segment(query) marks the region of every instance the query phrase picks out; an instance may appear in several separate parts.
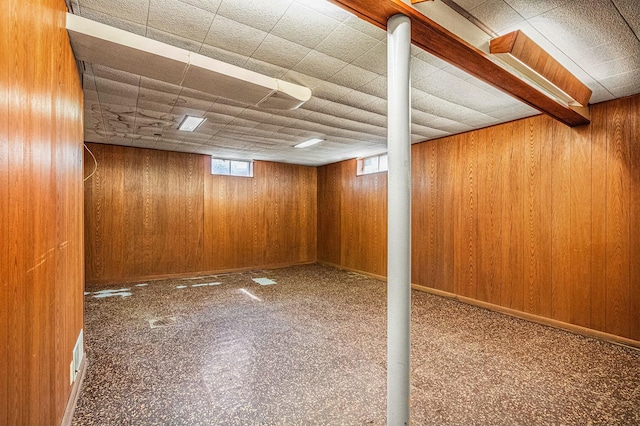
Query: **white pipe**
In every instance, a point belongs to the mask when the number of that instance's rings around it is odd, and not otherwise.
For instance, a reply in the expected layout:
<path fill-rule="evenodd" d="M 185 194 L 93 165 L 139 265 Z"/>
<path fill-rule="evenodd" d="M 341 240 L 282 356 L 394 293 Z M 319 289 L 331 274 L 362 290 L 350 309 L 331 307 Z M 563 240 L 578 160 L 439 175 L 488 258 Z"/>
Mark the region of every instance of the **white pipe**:
<path fill-rule="evenodd" d="M 403 15 L 393 15 L 388 22 L 387 54 L 388 72 L 388 274 L 387 290 L 388 294 L 387 383 L 387 424 L 391 426 L 410 424 L 410 365 L 411 245 L 411 190 L 410 113 L 410 65 L 411 23 L 409 18 Z"/>

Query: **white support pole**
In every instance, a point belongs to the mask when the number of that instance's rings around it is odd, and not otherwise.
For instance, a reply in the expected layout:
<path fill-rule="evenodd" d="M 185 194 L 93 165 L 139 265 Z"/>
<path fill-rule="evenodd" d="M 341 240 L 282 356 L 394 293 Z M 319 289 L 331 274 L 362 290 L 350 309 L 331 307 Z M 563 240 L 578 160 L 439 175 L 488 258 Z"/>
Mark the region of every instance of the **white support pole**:
<path fill-rule="evenodd" d="M 409 18 L 403 15 L 393 15 L 388 22 L 388 49 L 387 53 L 388 65 L 388 274 L 387 290 L 388 294 L 387 389 L 387 426 L 409 425 L 410 421 L 410 369 L 411 269 L 411 168 L 410 135 L 411 118 L 410 113 L 410 65 L 411 23 Z"/>

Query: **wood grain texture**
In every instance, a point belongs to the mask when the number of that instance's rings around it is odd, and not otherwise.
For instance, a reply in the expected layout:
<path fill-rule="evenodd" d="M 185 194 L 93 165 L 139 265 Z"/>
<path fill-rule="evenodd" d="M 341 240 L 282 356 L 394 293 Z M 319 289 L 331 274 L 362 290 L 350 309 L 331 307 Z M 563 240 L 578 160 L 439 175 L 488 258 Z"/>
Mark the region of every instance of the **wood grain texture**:
<path fill-rule="evenodd" d="M 570 225 L 571 213 L 571 200 L 570 196 L 571 184 L 571 158 L 570 129 L 555 122 L 551 124 L 553 131 L 552 160 L 551 166 L 552 170 L 552 264 L 552 318 L 564 322 L 569 322 L 571 314 L 570 281 L 571 277 L 570 256 L 571 229 Z"/>
<path fill-rule="evenodd" d="M 607 279 L 605 296 L 606 302 L 606 318 L 605 331 L 612 334 L 628 336 L 629 332 L 629 300 L 630 294 L 629 271 L 629 199 L 630 162 L 629 113 L 629 99 L 615 100 L 608 104 L 607 129 L 607 177 L 606 232 L 606 275 Z"/>
<path fill-rule="evenodd" d="M 438 231 L 438 246 L 435 255 L 437 262 L 437 271 L 435 288 L 449 292 L 454 292 L 454 257 L 455 233 L 454 229 L 455 207 L 455 195 L 453 189 L 455 185 L 455 164 L 453 160 L 455 153 L 455 147 L 449 138 L 431 142 L 438 145 L 438 185 L 436 189 L 437 216 L 435 225 Z M 412 145 L 412 152 L 420 151 L 423 145 Z M 422 205 L 413 205 L 412 209 L 417 210 L 421 209 Z"/>
<path fill-rule="evenodd" d="M 334 163 L 317 169 L 317 184 L 318 188 L 317 197 L 317 205 L 319 208 L 317 218 L 318 246 L 318 258 L 326 262 L 337 265 L 341 263 L 341 206 L 342 163 Z"/>
<path fill-rule="evenodd" d="M 499 141 L 495 140 L 495 127 L 481 130 L 478 134 L 477 182 L 478 206 L 478 224 L 484 224 L 483 228 L 477 225 L 478 245 L 477 293 L 477 299 L 483 301 L 499 305 L 500 299 L 502 253 L 500 247 L 502 235 L 502 182 L 501 178 L 502 170 L 502 158 L 499 148 Z"/>
<path fill-rule="evenodd" d="M 571 129 L 570 142 L 571 146 L 570 175 L 570 250 L 569 254 L 570 268 L 569 288 L 570 298 L 570 320 L 566 322 L 586 327 L 590 326 L 591 302 L 591 243 L 592 235 L 591 231 L 592 203 L 591 177 L 592 173 L 591 144 L 591 130 L 586 126 L 582 126 Z"/>
<path fill-rule="evenodd" d="M 629 127 L 630 145 L 630 161 L 629 165 L 630 177 L 630 201 L 629 205 L 630 223 L 630 239 L 629 246 L 630 250 L 629 254 L 630 264 L 630 304 L 629 309 L 630 325 L 629 338 L 636 340 L 640 340 L 640 96 L 635 96 L 630 101 L 630 123 Z"/>
<path fill-rule="evenodd" d="M 535 117 L 527 122 L 525 138 L 525 146 L 526 152 L 525 157 L 526 183 L 524 195 L 525 199 L 525 213 L 524 217 L 525 223 L 524 245 L 525 251 L 524 274 L 525 279 L 524 292 L 524 311 L 533 314 L 541 314 L 541 286 L 542 265 L 544 258 L 542 238 L 540 226 L 543 222 L 542 199 L 542 190 L 543 168 L 541 151 L 542 145 L 542 139 L 540 122 L 542 117 Z"/>
<path fill-rule="evenodd" d="M 254 178 L 247 178 L 211 175 L 209 156 L 97 144 L 87 144 L 99 161 L 98 171 L 85 185 L 85 223 L 87 283 L 113 283 L 133 279 L 284 265 L 316 261 L 317 244 L 316 239 L 317 181 L 316 168 L 265 162 L 254 162 Z"/>
<path fill-rule="evenodd" d="M 456 258 L 456 268 L 454 269 L 456 294 L 476 299 L 477 295 L 477 236 L 478 232 L 477 225 L 478 216 L 477 195 L 477 154 L 478 132 L 469 132 L 457 137 L 459 145 L 459 158 L 457 174 L 460 181 L 457 193 L 457 219 L 456 224 L 458 232 L 455 248 Z"/>
<path fill-rule="evenodd" d="M 606 224 L 607 182 L 607 103 L 595 105 L 592 109 L 591 140 L 592 162 L 592 180 L 591 191 L 592 195 L 591 260 L 591 270 L 592 276 L 590 293 L 591 297 L 591 307 L 590 324 L 591 328 L 602 331 L 606 330 L 606 299 L 605 295 L 607 279 L 606 270 L 606 239 L 607 235 Z"/>
<path fill-rule="evenodd" d="M 0 424 L 47 425 L 60 423 L 70 393 L 69 368 L 76 339 L 83 326 L 82 154 L 82 92 L 74 59 L 64 27 L 65 3 L 61 0 L 39 0 L 28 2 L 9 0 L 3 4 L 3 12 L 0 18 L 2 55 L 0 66 L 0 184 L 0 251 L 0 296 L 1 302 L 0 360 L 5 369 L 0 380 Z"/>
<path fill-rule="evenodd" d="M 5 101 L 9 95 L 9 75 L 11 55 L 4 53 L 9 51 L 10 47 L 9 40 L 9 29 L 13 27 L 13 23 L 10 19 L 14 3 L 9 3 L 0 18 L 0 49 L 3 53 L 0 58 L 0 230 L 3 236 L 8 234 L 9 226 L 9 143 L 8 127 L 9 119 L 9 104 Z M 10 295 L 9 278 L 10 267 L 9 262 L 9 244 L 10 238 L 0 238 L 0 324 L 5 325 L 9 323 L 9 299 Z M 9 400 L 8 379 L 9 373 L 0 374 L 0 424 L 8 424 Z M 9 338 L 6 325 L 0 332 L 0 365 L 9 366 Z"/>
<path fill-rule="evenodd" d="M 380 194 L 387 194 L 387 188 L 386 173 L 356 176 L 355 180 L 351 178 L 342 195 L 341 205 L 349 207 L 348 213 L 341 218 L 341 233 L 349 235 L 351 240 L 341 238 L 341 264 L 349 268 L 364 270 L 377 275 L 385 275 L 387 262 L 386 254 L 387 230 L 387 197 L 380 197 Z M 355 159 L 344 163 L 345 168 L 342 172 L 343 176 L 355 176 L 356 170 L 356 164 Z M 363 218 L 362 212 L 368 212 Z"/>
<path fill-rule="evenodd" d="M 502 212 L 503 228 L 501 249 L 502 253 L 502 277 L 508 285 L 501 286 L 501 306 L 518 310 L 523 310 L 524 300 L 524 191 L 525 183 L 524 166 L 525 148 L 524 133 L 525 125 L 524 121 L 516 121 L 499 127 L 500 137 L 506 143 L 502 152 L 503 157 L 502 163 L 508 166 L 503 167 L 503 181 Z"/>
<path fill-rule="evenodd" d="M 437 144 L 433 143 L 428 145 L 425 149 L 412 152 L 412 167 L 421 167 L 421 173 L 412 173 L 412 205 L 417 205 L 425 207 L 418 209 L 412 209 L 412 226 L 414 230 L 412 234 L 412 282 L 422 282 L 431 287 L 436 286 L 437 261 L 435 254 L 437 250 L 436 203 L 437 169 L 438 161 Z"/>
<path fill-rule="evenodd" d="M 538 116 L 412 146 L 412 221 L 412 277 L 415 284 L 477 300 L 517 311 L 636 340 L 640 331 L 640 244 L 639 240 L 640 158 L 638 136 L 639 96 L 593 106 L 592 125 L 570 129 L 545 116 Z M 320 208 L 318 223 L 328 230 L 328 224 L 340 222 L 342 226 L 319 233 L 319 248 L 341 241 L 342 266 L 378 275 L 370 246 L 364 247 L 373 235 L 373 223 L 381 220 L 375 206 L 388 196 L 383 186 L 377 189 L 357 180 L 352 162 L 344 162 L 318 168 L 318 190 L 322 200 L 340 200 L 339 206 L 331 210 Z M 327 259 L 328 250 L 320 250 L 319 260 L 335 264 L 335 257 Z"/>

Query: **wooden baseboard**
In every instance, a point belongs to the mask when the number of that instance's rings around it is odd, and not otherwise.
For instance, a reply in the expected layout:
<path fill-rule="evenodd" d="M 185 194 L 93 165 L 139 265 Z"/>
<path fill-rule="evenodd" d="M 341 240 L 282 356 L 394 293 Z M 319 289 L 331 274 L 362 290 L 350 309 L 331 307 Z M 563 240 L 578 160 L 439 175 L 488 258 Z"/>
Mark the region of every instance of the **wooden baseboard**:
<path fill-rule="evenodd" d="M 563 322 L 532 314 L 512 309 L 443 291 L 411 283 L 412 289 L 455 300 L 471 305 L 508 315 L 518 318 L 585 336 L 632 348 L 640 351 L 640 341 L 635 340 L 572 324 Z M 386 282 L 386 277 L 361 271 L 354 269 L 345 267 L 328 262 L 318 261 L 318 263 L 344 270 L 358 273 Z"/>
<path fill-rule="evenodd" d="M 142 276 L 121 278 L 120 279 L 112 278 L 101 280 L 94 280 L 86 281 L 86 286 L 90 286 L 103 285 L 107 286 L 112 285 L 120 285 L 124 283 L 138 283 L 148 281 L 152 281 L 170 279 L 188 278 L 200 276 L 216 275 L 230 273 L 234 273 L 259 270 L 270 270 L 293 266 L 315 264 L 315 261 L 308 261 L 310 262 L 288 263 L 276 264 L 261 266 L 257 266 L 237 268 L 214 270 L 190 272 Z"/>
<path fill-rule="evenodd" d="M 387 281 L 387 277 L 379 275 L 359 270 L 338 265 L 333 263 L 321 261 L 316 262 L 322 265 L 329 266 L 334 268 L 351 272 L 353 272 L 385 282 Z"/>
<path fill-rule="evenodd" d="M 639 350 L 640 348 L 640 341 L 634 340 L 592 329 L 551 319 L 485 302 L 470 298 L 415 284 L 411 284 L 413 289 L 452 299 L 471 305 L 508 315 L 518 318 L 585 336 L 590 337 Z"/>
<path fill-rule="evenodd" d="M 86 354 L 80 365 L 80 368 L 77 375 L 72 387 L 71 391 L 65 410 L 61 424 L 61 426 L 71 426 L 73 417 L 77 403 L 83 381 L 85 377 L 87 366 L 87 360 Z"/>

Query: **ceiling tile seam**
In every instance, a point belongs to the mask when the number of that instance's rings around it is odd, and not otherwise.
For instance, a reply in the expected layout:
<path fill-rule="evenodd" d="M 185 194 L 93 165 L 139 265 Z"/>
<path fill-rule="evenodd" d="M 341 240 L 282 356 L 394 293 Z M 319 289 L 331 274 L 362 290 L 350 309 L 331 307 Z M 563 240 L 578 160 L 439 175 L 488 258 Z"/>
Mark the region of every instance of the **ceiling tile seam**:
<path fill-rule="evenodd" d="M 493 120 L 496 118 L 487 114 L 462 105 L 456 103 L 446 99 L 441 98 L 433 94 L 429 94 L 433 97 L 442 101 L 465 109 L 474 113 L 480 114 L 486 117 L 488 119 Z M 426 111 L 422 109 L 417 106 L 412 106 L 412 108 L 424 113 L 430 114 L 440 118 L 447 119 L 455 122 L 460 124 L 472 126 L 471 124 L 458 120 L 452 118 L 439 115 L 432 112 Z"/>
<path fill-rule="evenodd" d="M 151 0 L 147 0 L 147 13 L 145 23 L 145 37 L 148 37 L 149 21 L 150 12 L 151 4 Z"/>
<path fill-rule="evenodd" d="M 640 43 L 640 39 L 638 35 L 634 30 L 633 28 L 624 16 L 616 4 L 614 0 L 610 0 L 611 3 L 620 17 L 625 23 L 629 29 L 634 35 L 638 41 Z"/>

